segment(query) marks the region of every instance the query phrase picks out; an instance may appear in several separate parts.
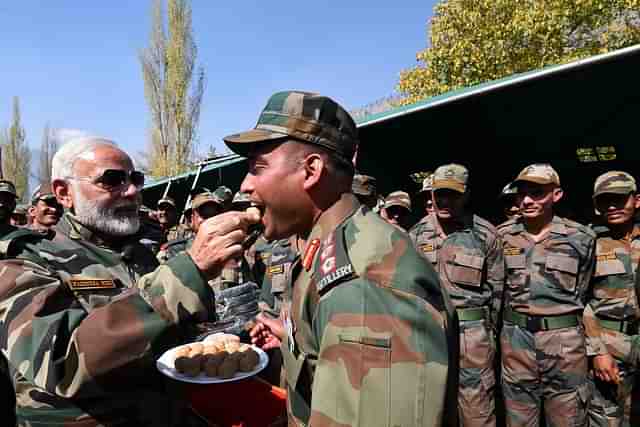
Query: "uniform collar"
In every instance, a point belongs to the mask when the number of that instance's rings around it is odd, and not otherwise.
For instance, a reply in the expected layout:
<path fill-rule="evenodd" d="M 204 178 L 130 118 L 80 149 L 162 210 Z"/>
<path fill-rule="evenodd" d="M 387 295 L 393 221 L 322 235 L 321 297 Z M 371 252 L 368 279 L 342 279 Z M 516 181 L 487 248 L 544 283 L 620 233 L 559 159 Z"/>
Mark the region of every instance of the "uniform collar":
<path fill-rule="evenodd" d="M 306 247 L 304 252 L 314 240 L 323 240 L 348 218 L 361 206 L 356 197 L 349 193 L 343 193 L 340 199 L 321 214 L 312 229 L 306 241 Z"/>
<path fill-rule="evenodd" d="M 552 219 L 552 223 L 550 231 L 552 233 L 564 235 L 568 234 L 567 228 L 563 220 L 559 217 L 554 215 Z"/>

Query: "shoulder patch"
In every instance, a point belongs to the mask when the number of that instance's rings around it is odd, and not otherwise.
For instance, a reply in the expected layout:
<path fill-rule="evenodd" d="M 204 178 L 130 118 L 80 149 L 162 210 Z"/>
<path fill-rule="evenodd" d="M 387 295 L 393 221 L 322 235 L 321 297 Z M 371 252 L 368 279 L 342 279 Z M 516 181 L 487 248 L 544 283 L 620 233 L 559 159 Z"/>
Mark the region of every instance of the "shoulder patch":
<path fill-rule="evenodd" d="M 355 276 L 355 270 L 350 260 L 345 246 L 344 235 L 344 228 L 341 226 L 328 236 L 321 244 L 319 250 L 319 255 L 316 260 L 313 273 L 315 280 L 317 290 L 320 296 L 324 295 L 331 289 L 340 283 Z"/>

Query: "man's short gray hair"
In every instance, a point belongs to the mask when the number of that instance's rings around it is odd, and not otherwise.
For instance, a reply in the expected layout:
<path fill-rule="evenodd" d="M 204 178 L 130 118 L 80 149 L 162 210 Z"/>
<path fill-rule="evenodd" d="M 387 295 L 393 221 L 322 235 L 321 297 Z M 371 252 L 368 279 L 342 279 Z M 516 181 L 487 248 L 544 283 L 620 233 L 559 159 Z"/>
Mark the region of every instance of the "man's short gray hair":
<path fill-rule="evenodd" d="M 73 167 L 76 160 L 80 158 L 89 159 L 92 152 L 98 147 L 107 145 L 117 147 L 116 143 L 110 140 L 101 137 L 93 136 L 79 136 L 71 139 L 64 143 L 61 147 L 55 154 L 52 160 L 52 170 L 51 177 L 52 181 L 58 179 L 64 180 L 67 177 L 73 176 Z"/>

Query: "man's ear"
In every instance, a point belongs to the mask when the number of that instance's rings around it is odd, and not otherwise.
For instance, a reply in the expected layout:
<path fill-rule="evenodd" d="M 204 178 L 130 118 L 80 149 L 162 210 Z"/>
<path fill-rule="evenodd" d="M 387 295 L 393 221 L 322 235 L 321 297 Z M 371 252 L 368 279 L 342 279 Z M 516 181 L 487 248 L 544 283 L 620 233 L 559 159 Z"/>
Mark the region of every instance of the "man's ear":
<path fill-rule="evenodd" d="M 640 209 L 640 194 L 635 194 L 633 195 L 634 199 L 634 203 L 635 209 Z"/>
<path fill-rule="evenodd" d="M 33 216 L 36 208 L 34 208 L 36 207 L 32 205 L 30 206 L 29 206 L 27 210 L 27 214 L 30 216 Z"/>
<path fill-rule="evenodd" d="M 52 183 L 52 189 L 55 196 L 58 201 L 64 208 L 69 209 L 73 209 L 73 191 L 70 184 L 66 181 L 61 179 L 55 179 Z"/>
<path fill-rule="evenodd" d="M 326 167 L 327 167 L 326 162 L 322 155 L 317 153 L 313 153 L 306 156 L 302 162 L 302 168 L 304 171 L 304 180 L 303 187 L 306 191 L 310 189 L 317 185 Z"/>
<path fill-rule="evenodd" d="M 553 202 L 555 203 L 559 202 L 562 198 L 564 193 L 563 194 L 563 190 L 561 187 L 557 187 L 553 189 Z"/>

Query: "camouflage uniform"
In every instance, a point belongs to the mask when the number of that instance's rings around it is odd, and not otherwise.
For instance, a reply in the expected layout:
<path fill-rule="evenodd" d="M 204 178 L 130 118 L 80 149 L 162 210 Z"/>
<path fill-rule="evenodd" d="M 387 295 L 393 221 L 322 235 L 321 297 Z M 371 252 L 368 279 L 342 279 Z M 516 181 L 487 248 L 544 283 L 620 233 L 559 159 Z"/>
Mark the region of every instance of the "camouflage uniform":
<path fill-rule="evenodd" d="M 269 257 L 266 261 L 266 272 L 262 283 L 260 300 L 263 311 L 267 311 L 277 317 L 287 295 L 288 289 L 291 283 L 292 266 L 299 260 L 300 256 L 296 248 L 296 236 L 291 238 L 279 240 L 272 244 Z"/>
<path fill-rule="evenodd" d="M 359 174 L 355 174 L 352 183 L 352 192 L 362 204 L 367 206 L 372 209 L 376 206 L 377 198 L 376 179 L 371 176 Z"/>
<path fill-rule="evenodd" d="M 189 255 L 181 254 L 153 271 L 156 263 L 152 254 L 134 238 L 117 247 L 110 246 L 81 225 L 66 213 L 56 227 L 56 236 L 53 243 L 36 235 L 8 236 L 7 258 L 0 262 L 1 313 L 0 348 L 9 361 L 12 376 L 16 391 L 18 419 L 21 426 L 54 425 L 145 425 L 164 426 L 181 424 L 155 366 L 155 360 L 163 351 L 184 339 L 182 326 L 198 321 L 206 321 L 213 310 L 211 292 Z"/>
<path fill-rule="evenodd" d="M 584 426 L 587 421 L 587 408 L 591 395 L 587 374 L 587 361 L 584 332 L 581 317 L 594 267 L 595 235 L 588 227 L 554 215 L 549 233 L 539 242 L 533 241 L 526 232 L 522 217 L 511 219 L 497 228 L 503 240 L 506 274 L 504 321 L 501 336 L 503 393 L 505 400 L 507 422 L 509 426 L 538 425 L 540 421 L 540 409 L 543 401 L 547 425 L 560 426 Z M 559 177 L 549 165 L 532 165 L 522 170 L 516 181 L 559 184 Z"/>
<path fill-rule="evenodd" d="M 362 208 L 353 194 L 343 194 L 341 198 L 323 212 L 309 233 L 304 254 L 292 267 L 292 297 L 290 306 L 283 310 L 287 333 L 281 346 L 287 377 L 289 425 L 438 426 L 442 423 L 448 364 L 447 338 L 445 332 L 445 304 L 448 300 L 441 290 L 435 272 L 416 252 L 407 235 L 390 226 L 368 209 Z M 351 162 L 358 139 L 355 124 L 347 112 L 329 98 L 304 92 L 282 92 L 271 96 L 254 130 L 225 137 L 225 142 L 236 153 L 246 155 L 255 143 L 288 137 L 304 142 L 323 146 L 345 162 Z"/>
<path fill-rule="evenodd" d="M 589 411 L 590 425 L 603 427 L 612 426 L 630 426 L 631 393 L 636 377 L 636 369 L 625 362 L 631 351 L 631 335 L 637 334 L 639 316 L 635 286 L 637 265 L 640 259 L 640 224 L 635 224 L 632 232 L 628 239 L 615 237 L 607 226 L 596 226 L 593 230 L 597 233 L 596 248 L 596 266 L 592 283 L 593 295 L 584 312 L 584 321 L 587 338 L 587 354 L 591 356 L 609 354 L 616 359 L 621 378 L 621 384 L 605 382 L 593 376 L 595 386 Z M 637 191 L 634 178 L 623 172 L 608 172 L 597 179 L 594 190 L 594 198 L 601 194 L 621 192 L 626 195 Z"/>
<path fill-rule="evenodd" d="M 244 256 L 250 271 L 256 283 L 263 283 L 266 272 L 266 264 L 270 256 L 272 244 L 265 239 L 263 235 L 260 235 L 257 239 L 245 252 Z"/>
<path fill-rule="evenodd" d="M 460 426 L 487 426 L 496 424 L 495 399 L 495 386 L 496 382 L 495 363 L 496 350 L 495 329 L 501 308 L 505 274 L 501 240 L 498 236 L 497 231 L 489 222 L 475 215 L 467 215 L 459 219 L 459 223 L 454 232 L 445 235 L 435 212 L 424 218 L 410 230 L 410 236 L 420 254 L 433 265 L 456 310 L 459 323 L 459 371 L 458 408 Z M 433 191 L 446 188 L 465 193 L 468 173 L 464 167 L 457 165 L 447 165 L 437 169 L 433 176 Z M 445 177 L 452 171 L 453 177 Z"/>

